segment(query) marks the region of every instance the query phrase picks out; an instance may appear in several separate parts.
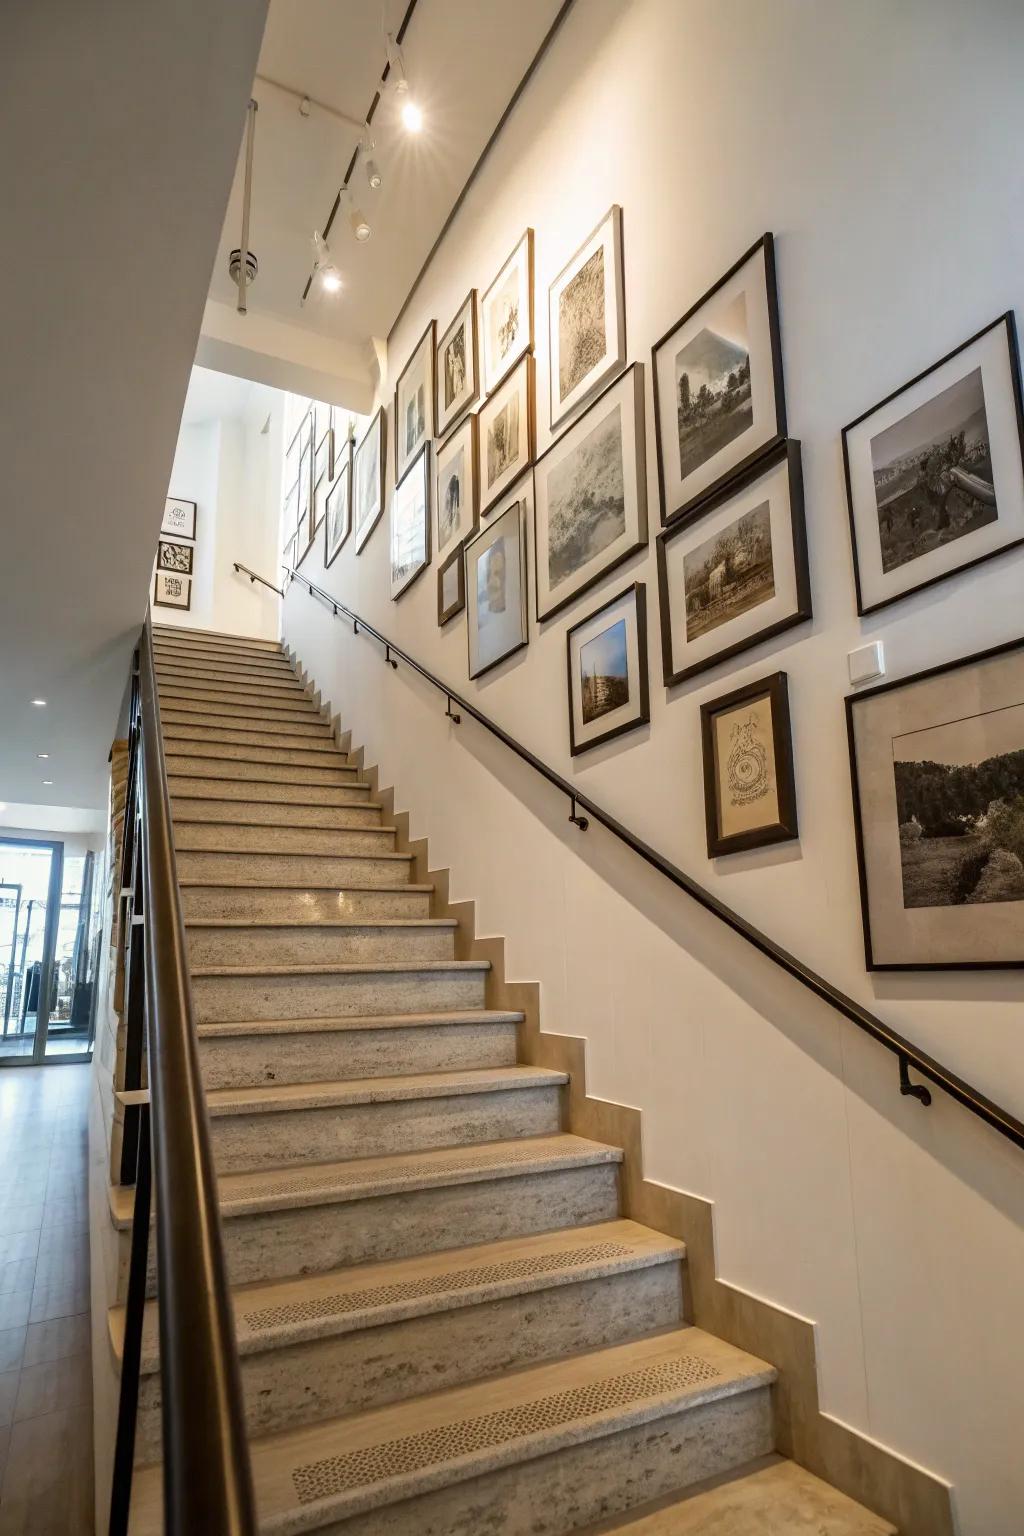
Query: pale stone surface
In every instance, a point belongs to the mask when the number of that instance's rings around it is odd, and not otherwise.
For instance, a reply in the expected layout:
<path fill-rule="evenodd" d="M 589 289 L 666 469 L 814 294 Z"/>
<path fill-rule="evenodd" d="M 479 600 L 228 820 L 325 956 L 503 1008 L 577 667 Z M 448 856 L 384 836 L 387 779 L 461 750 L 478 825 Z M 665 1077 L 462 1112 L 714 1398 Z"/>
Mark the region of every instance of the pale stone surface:
<path fill-rule="evenodd" d="M 395 919 L 382 919 L 379 924 L 340 921 L 332 925 L 295 923 L 277 926 L 238 925 L 234 926 L 199 925 L 203 920 L 190 921 L 186 930 L 190 959 L 194 965 L 251 963 L 256 964 L 369 963 L 376 960 L 408 962 L 454 960 L 454 924 L 426 919 L 405 924 Z"/>
<path fill-rule="evenodd" d="M 397 969 L 332 969 L 321 975 L 309 970 L 228 976 L 193 973 L 193 997 L 197 1022 L 327 1016 L 332 1015 L 410 1012 L 416 1010 L 473 1009 L 484 1007 L 486 970 L 468 962 L 423 963 L 419 966 Z"/>
<path fill-rule="evenodd" d="M 429 916 L 432 886 L 404 885 L 397 887 L 291 887 L 258 886 L 240 882 L 234 885 L 202 884 L 183 881 L 180 886 L 184 918 L 218 918 L 250 920 L 254 922 L 300 919 L 330 921 L 340 917 L 360 918 L 424 919 Z"/>
<path fill-rule="evenodd" d="M 312 859 L 307 855 L 280 853 L 262 854 L 199 850 L 178 852 L 176 858 L 179 880 L 202 879 L 207 881 L 236 880 L 254 884 L 308 886 L 312 879 L 319 885 L 401 885 L 408 881 L 410 859 L 403 854 L 353 855 L 325 855 Z"/>
<path fill-rule="evenodd" d="M 206 850 L 224 852 L 288 853 L 313 855 L 365 853 L 371 855 L 395 850 L 395 832 L 393 827 L 366 827 L 326 829 L 268 825 L 251 826 L 239 824 L 178 821 L 174 827 L 175 850 L 186 851 Z"/>
<path fill-rule="evenodd" d="M 350 778 L 339 785 L 246 781 L 229 778 L 207 778 L 197 775 L 172 775 L 168 779 L 170 793 L 175 802 L 184 804 L 187 799 L 208 797 L 222 802 L 241 802 L 246 807 L 261 807 L 269 810 L 282 809 L 289 804 L 319 809 L 370 803 L 370 784 Z"/>
<path fill-rule="evenodd" d="M 181 752 L 168 751 L 165 755 L 166 771 L 170 777 L 197 777 L 208 781 L 215 778 L 262 783 L 331 786 L 340 787 L 357 781 L 357 771 L 354 766 L 338 763 L 331 767 L 300 767 L 260 761 L 224 760 L 218 758 L 215 751 L 190 750 L 183 742 Z"/>
<path fill-rule="evenodd" d="M 166 754 L 175 756 L 200 751 L 204 757 L 224 762 L 262 763 L 289 766 L 321 767 L 336 762 L 344 763 L 344 758 L 333 750 L 318 750 L 311 746 L 295 748 L 279 744 L 261 746 L 215 739 L 215 733 L 206 732 L 193 738 L 172 731 L 164 733 Z"/>
<path fill-rule="evenodd" d="M 162 706 L 161 717 L 165 732 L 193 736 L 199 733 L 226 731 L 229 740 L 255 733 L 260 737 L 269 737 L 272 743 L 302 742 L 332 743 L 331 724 L 316 713 L 292 718 L 269 712 L 265 714 L 248 710 L 235 714 L 223 709 L 213 714 L 190 708 L 175 707 L 181 701 L 172 701 Z"/>
<path fill-rule="evenodd" d="M 382 809 L 379 803 L 371 802 L 367 796 L 355 803 L 327 804 L 296 804 L 227 797 L 194 797 L 175 797 L 172 803 L 172 813 L 176 826 L 191 822 L 207 822 L 325 828 L 380 826 L 382 821 Z"/>
<path fill-rule="evenodd" d="M 197 686 L 164 682 L 159 685 L 160 700 L 174 701 L 188 708 L 203 706 L 223 707 L 226 703 L 250 713 L 307 712 L 306 717 L 318 718 L 322 711 L 306 689 L 298 692 L 269 694 L 223 685 L 212 684 Z"/>
<path fill-rule="evenodd" d="M 319 755 L 322 760 L 337 750 L 329 735 L 325 736 L 320 728 L 307 728 L 297 727 L 290 731 L 264 731 L 258 721 L 251 721 L 248 725 L 226 721 L 191 723 L 169 719 L 164 722 L 164 739 L 168 746 L 188 742 L 215 743 L 226 746 L 264 748 L 286 753 L 299 752 L 305 756 L 309 754 Z"/>

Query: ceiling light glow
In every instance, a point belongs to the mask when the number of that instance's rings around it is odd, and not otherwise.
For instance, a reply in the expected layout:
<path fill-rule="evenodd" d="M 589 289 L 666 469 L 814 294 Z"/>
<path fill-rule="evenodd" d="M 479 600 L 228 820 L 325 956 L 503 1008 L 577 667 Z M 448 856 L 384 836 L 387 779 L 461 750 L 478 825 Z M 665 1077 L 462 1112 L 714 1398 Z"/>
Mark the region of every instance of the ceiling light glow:
<path fill-rule="evenodd" d="M 37 758 L 40 760 L 48 760 L 49 754 L 45 752 L 37 753 Z"/>
<path fill-rule="evenodd" d="M 418 105 L 409 98 L 403 104 L 401 110 L 401 120 L 408 133 L 419 133 L 423 126 L 423 114 Z"/>
<path fill-rule="evenodd" d="M 44 787 L 52 787 L 54 782 L 53 780 L 43 779 L 42 783 Z"/>
<path fill-rule="evenodd" d="M 40 707 L 38 708 L 46 707 L 47 703 L 46 699 L 36 698 L 31 700 L 31 704 L 35 707 Z"/>

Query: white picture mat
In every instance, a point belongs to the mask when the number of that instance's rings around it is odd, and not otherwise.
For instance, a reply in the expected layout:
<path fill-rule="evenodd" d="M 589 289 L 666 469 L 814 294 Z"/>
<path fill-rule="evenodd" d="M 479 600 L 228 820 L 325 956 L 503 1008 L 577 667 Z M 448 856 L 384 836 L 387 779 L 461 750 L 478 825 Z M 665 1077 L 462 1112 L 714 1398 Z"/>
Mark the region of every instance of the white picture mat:
<path fill-rule="evenodd" d="M 353 457 L 353 516 L 358 550 L 382 510 L 383 453 L 383 415 L 379 410 L 356 448 Z M 372 491 L 372 499 L 367 499 Z"/>
<path fill-rule="evenodd" d="M 390 576 L 392 598 L 399 596 L 429 561 L 429 455 L 424 452 L 420 463 L 416 464 L 394 490 L 391 507 Z M 394 573 L 396 557 L 400 551 L 408 557 L 408 569 L 396 580 Z"/>
<path fill-rule="evenodd" d="M 434 341 L 433 328 L 429 327 L 411 357 L 398 384 L 396 394 L 396 453 L 397 479 L 401 479 L 424 443 L 432 438 L 432 424 L 434 404 L 434 382 L 433 375 Z M 412 445 L 407 445 L 405 421 L 407 402 L 418 392 L 421 382 L 423 386 L 424 410 L 424 427 Z"/>
<path fill-rule="evenodd" d="M 527 358 L 522 360 L 502 386 L 481 408 L 479 415 L 480 502 L 483 508 L 494 505 L 531 463 L 533 434 L 530 413 L 532 398 L 531 377 L 532 359 Z M 488 429 L 516 394 L 519 398 L 518 443 L 516 456 L 491 484 L 488 480 Z"/>
<path fill-rule="evenodd" d="M 572 652 L 571 683 L 575 744 L 577 748 L 584 746 L 596 736 L 603 736 L 623 724 L 636 721 L 640 711 L 641 689 L 641 661 L 637 620 L 636 591 L 632 588 L 617 600 L 580 626 L 572 635 Z M 621 620 L 626 623 L 628 699 L 615 709 L 602 714 L 588 724 L 583 723 L 580 657 L 584 646 Z"/>
<path fill-rule="evenodd" d="M 438 344 L 435 368 L 435 383 L 437 391 L 437 436 L 443 436 L 462 411 L 474 398 L 478 392 L 477 367 L 478 349 L 476 335 L 476 293 L 474 289 Z M 445 352 L 461 325 L 465 325 L 465 377 L 463 390 L 453 400 L 450 406 L 445 405 Z"/>
<path fill-rule="evenodd" d="M 725 839 L 776 825 L 781 821 L 776 768 L 777 748 L 771 693 L 765 693 L 717 712 L 712 719 L 715 798 L 719 835 Z M 753 719 L 757 739 L 766 751 L 765 795 L 755 801 L 732 805 L 723 794 L 732 746 L 732 732 L 735 726 Z"/>
<path fill-rule="evenodd" d="M 436 453 L 435 496 L 435 524 L 437 553 L 450 552 L 473 528 L 478 497 L 475 435 L 477 418 L 471 415 Z M 458 522 L 442 545 L 441 539 L 442 495 L 448 471 L 454 460 L 458 458 L 461 449 L 464 455 L 463 498 L 460 505 Z"/>
<path fill-rule="evenodd" d="M 465 547 L 465 586 L 468 623 L 469 667 L 471 676 L 502 659 L 528 639 L 526 600 L 526 531 L 530 510 L 530 499 L 524 486 L 485 526 L 481 533 Z M 477 566 L 480 558 L 501 537 L 506 537 L 506 615 L 501 625 L 495 625 L 480 645 L 477 582 Z"/>
<path fill-rule="evenodd" d="M 491 392 L 510 369 L 530 347 L 532 342 L 530 277 L 531 273 L 530 249 L 531 245 L 531 232 L 527 231 L 486 292 L 481 303 L 481 325 L 485 391 Z M 519 318 L 517 335 L 514 344 L 506 356 L 499 356 L 495 349 L 491 313 L 511 271 L 515 272 L 518 291 Z"/>
<path fill-rule="evenodd" d="M 549 290 L 549 375 L 550 417 L 552 427 L 568 415 L 604 381 L 625 362 L 625 331 L 622 271 L 621 209 L 616 205 L 608 213 L 594 232 L 553 282 Z M 566 286 L 602 245 L 605 251 L 604 274 L 605 353 L 563 399 L 559 395 L 560 351 L 559 302 Z"/>
<path fill-rule="evenodd" d="M 442 571 L 442 606 L 447 609 L 457 602 L 459 593 L 459 562 L 451 561 Z"/>
<path fill-rule="evenodd" d="M 192 577 L 170 572 L 156 571 L 155 601 L 158 605 L 188 610 L 190 607 Z M 168 582 L 173 584 L 182 583 L 183 592 L 181 597 L 168 595 L 169 590 Z"/>
<path fill-rule="evenodd" d="M 165 501 L 165 506 L 160 533 L 194 541 L 196 534 L 196 503 L 185 499 L 168 497 Z"/>
<path fill-rule="evenodd" d="M 327 510 L 328 522 L 327 534 L 328 544 L 326 556 L 328 563 L 344 543 L 351 529 L 352 515 L 351 490 L 351 456 L 346 460 L 328 494 L 329 506 Z M 336 525 L 336 539 L 332 542 L 330 538 L 330 526 L 332 517 L 336 512 L 341 513 Z"/>

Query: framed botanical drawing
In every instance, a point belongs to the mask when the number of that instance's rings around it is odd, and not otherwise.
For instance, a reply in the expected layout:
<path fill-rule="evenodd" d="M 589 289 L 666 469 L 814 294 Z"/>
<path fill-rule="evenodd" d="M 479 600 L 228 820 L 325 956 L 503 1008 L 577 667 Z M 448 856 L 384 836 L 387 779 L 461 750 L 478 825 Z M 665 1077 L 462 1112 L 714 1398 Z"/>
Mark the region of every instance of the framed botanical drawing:
<path fill-rule="evenodd" d="M 360 553 L 382 514 L 386 439 L 386 417 L 382 407 L 375 414 L 355 449 L 353 457 L 352 481 L 353 518 L 356 554 Z"/>
<path fill-rule="evenodd" d="M 426 442 L 393 493 L 391 511 L 390 580 L 392 600 L 397 600 L 430 564 L 430 446 Z"/>
<path fill-rule="evenodd" d="M 500 387 L 486 400 L 479 412 L 481 500 L 481 510 L 486 514 L 510 489 L 531 464 L 534 452 L 534 359 L 529 355 L 524 357 Z"/>
<path fill-rule="evenodd" d="M 443 626 L 465 608 L 465 572 L 463 546 L 458 545 L 438 569 L 438 627 Z"/>
<path fill-rule="evenodd" d="M 535 532 L 534 549 L 538 621 L 551 617 L 647 543 L 647 521 L 643 365 L 635 364 L 617 379 L 539 459 L 535 471 Z"/>
<path fill-rule="evenodd" d="M 709 858 L 795 839 L 798 831 L 787 674 L 780 671 L 701 705 L 701 725 L 706 829 Z"/>
<path fill-rule="evenodd" d="M 567 631 L 567 653 L 570 749 L 573 756 L 617 737 L 650 720 L 645 585 L 634 583 Z"/>
<path fill-rule="evenodd" d="M 1024 536 L 1024 435 L 1019 356 L 1013 313 L 1009 312 L 843 429 L 843 451 L 853 547 L 858 612 L 863 615 L 1022 543 Z"/>
<path fill-rule="evenodd" d="M 800 444 L 789 440 L 702 505 L 697 514 L 669 525 L 657 538 L 657 552 L 664 680 L 668 687 L 744 651 L 811 617 L 812 610 L 804 519 Z"/>
<path fill-rule="evenodd" d="M 193 575 L 195 544 L 162 539 L 158 541 L 157 569 L 190 576 Z"/>
<path fill-rule="evenodd" d="M 346 442 L 344 455 L 340 460 L 334 482 L 327 494 L 325 517 L 325 552 L 324 561 L 325 569 L 330 567 L 349 535 L 352 525 L 352 460 L 351 445 Z"/>
<path fill-rule="evenodd" d="M 1000 968 L 1024 966 L 1024 639 L 847 697 L 846 704 L 867 968 L 871 970 Z"/>
<path fill-rule="evenodd" d="M 155 577 L 154 606 L 162 606 L 186 611 L 190 611 L 192 578 L 168 571 L 158 570 Z"/>
<path fill-rule="evenodd" d="M 165 501 L 165 508 L 160 533 L 185 539 L 194 540 L 196 536 L 197 503 L 190 501 L 168 497 Z"/>
<path fill-rule="evenodd" d="M 474 678 L 481 676 L 525 646 L 528 640 L 526 556 L 527 502 L 521 497 L 512 501 L 486 524 L 478 535 L 465 546 L 465 588 L 466 592 L 469 677 Z"/>
<path fill-rule="evenodd" d="M 481 325 L 483 340 L 483 388 L 488 394 L 495 390 L 515 365 L 534 345 L 534 279 L 533 230 L 528 228 L 484 295 L 481 304 Z"/>
<path fill-rule="evenodd" d="M 622 208 L 614 205 L 551 284 L 549 290 L 550 422 L 552 429 L 626 366 L 625 311 L 622 260 Z"/>
<path fill-rule="evenodd" d="M 773 240 L 771 233 L 765 234 L 653 347 L 655 427 L 663 525 L 683 515 L 786 438 L 786 418 Z"/>
<path fill-rule="evenodd" d="M 479 358 L 477 320 L 477 291 L 473 288 L 461 305 L 458 312 L 438 343 L 435 370 L 437 393 L 436 426 L 438 436 L 444 436 L 462 414 L 479 397 Z"/>
<path fill-rule="evenodd" d="M 436 452 L 436 490 L 435 495 L 436 547 L 438 557 L 476 532 L 478 524 L 478 505 L 479 493 L 477 416 L 469 415 Z"/>
<path fill-rule="evenodd" d="M 434 437 L 434 374 L 436 323 L 431 321 L 413 351 L 397 381 L 395 396 L 395 449 L 396 483 L 401 480 L 423 445 Z"/>

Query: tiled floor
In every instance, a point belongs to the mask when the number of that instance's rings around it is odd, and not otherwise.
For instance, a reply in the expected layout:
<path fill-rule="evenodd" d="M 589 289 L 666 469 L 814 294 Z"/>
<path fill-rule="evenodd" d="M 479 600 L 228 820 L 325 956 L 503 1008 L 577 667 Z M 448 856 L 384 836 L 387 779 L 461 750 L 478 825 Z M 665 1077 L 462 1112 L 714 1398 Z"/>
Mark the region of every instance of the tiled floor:
<path fill-rule="evenodd" d="M 91 1536 L 93 1529 L 93 1484 L 87 1176 L 87 1111 L 91 1067 L 83 1065 L 0 1070 L 0 1497 L 0 1536 Z"/>

